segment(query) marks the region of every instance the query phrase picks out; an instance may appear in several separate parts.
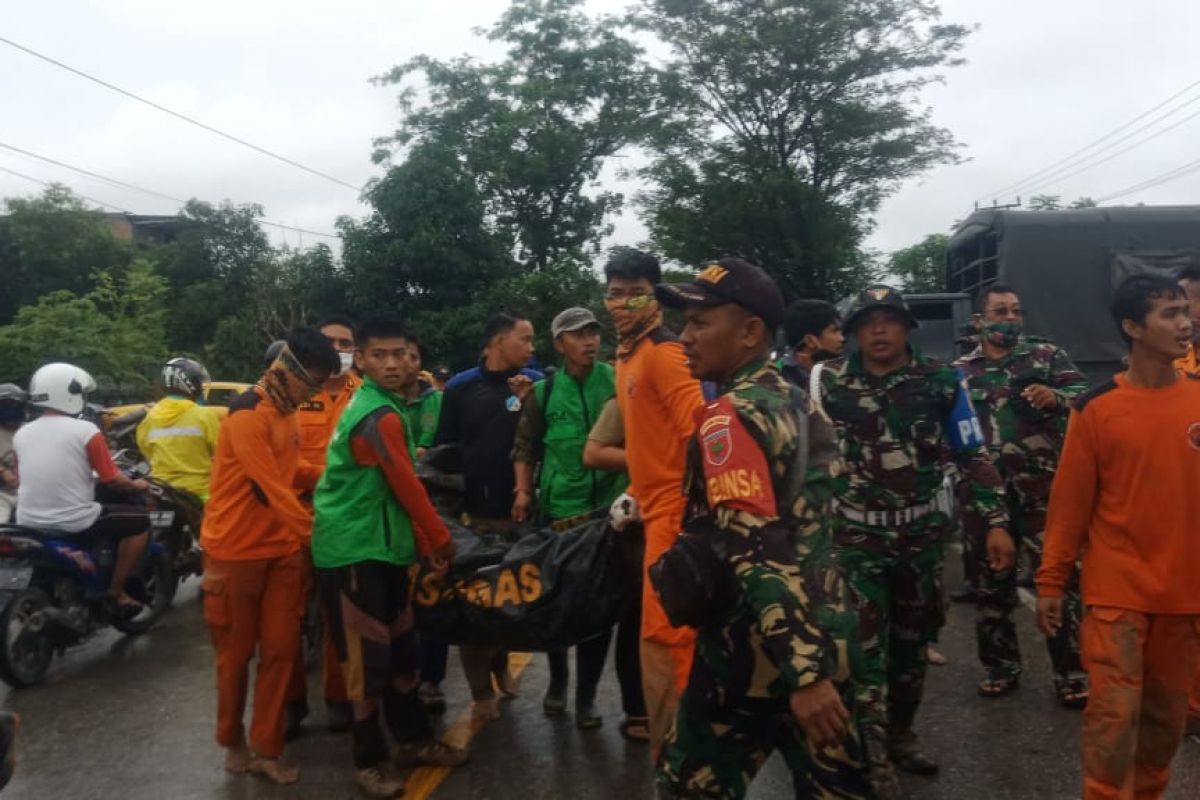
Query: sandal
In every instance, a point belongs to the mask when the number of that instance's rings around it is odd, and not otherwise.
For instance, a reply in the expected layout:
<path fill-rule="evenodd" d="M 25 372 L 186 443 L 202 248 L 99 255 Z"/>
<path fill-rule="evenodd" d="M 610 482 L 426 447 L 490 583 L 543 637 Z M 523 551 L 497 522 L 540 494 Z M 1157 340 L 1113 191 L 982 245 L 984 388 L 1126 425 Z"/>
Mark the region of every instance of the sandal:
<path fill-rule="evenodd" d="M 631 716 L 624 719 L 620 726 L 620 734 L 629 741 L 648 742 L 650 738 L 649 723 L 648 717 L 644 716 Z"/>
<path fill-rule="evenodd" d="M 977 692 L 981 697 L 992 698 L 997 698 L 1013 692 L 1019 687 L 1019 679 L 1013 676 L 995 675 L 990 675 L 978 684 Z"/>
<path fill-rule="evenodd" d="M 1056 688 L 1059 704 L 1069 709 L 1082 709 L 1086 707 L 1089 697 L 1089 687 L 1086 678 L 1075 678 L 1058 681 Z"/>

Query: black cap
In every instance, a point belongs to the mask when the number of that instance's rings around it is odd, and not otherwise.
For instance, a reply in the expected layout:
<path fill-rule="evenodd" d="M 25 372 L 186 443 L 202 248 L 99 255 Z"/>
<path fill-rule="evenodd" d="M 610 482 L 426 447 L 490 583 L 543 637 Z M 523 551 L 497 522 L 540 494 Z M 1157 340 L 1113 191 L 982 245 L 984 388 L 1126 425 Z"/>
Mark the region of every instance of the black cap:
<path fill-rule="evenodd" d="M 865 288 L 854 299 L 847 313 L 843 326 L 847 331 L 853 331 L 862 317 L 868 312 L 875 309 L 890 309 L 901 315 L 907 322 L 910 329 L 919 327 L 917 320 L 910 310 L 902 293 L 892 287 L 881 284 L 875 284 Z"/>
<path fill-rule="evenodd" d="M 760 317 L 772 328 L 776 328 L 782 323 L 784 315 L 784 302 L 778 286 L 764 270 L 742 259 L 728 258 L 707 266 L 689 282 L 674 284 L 659 284 L 654 293 L 664 307 L 683 308 L 689 305 L 710 307 L 727 304 L 736 304 Z"/>

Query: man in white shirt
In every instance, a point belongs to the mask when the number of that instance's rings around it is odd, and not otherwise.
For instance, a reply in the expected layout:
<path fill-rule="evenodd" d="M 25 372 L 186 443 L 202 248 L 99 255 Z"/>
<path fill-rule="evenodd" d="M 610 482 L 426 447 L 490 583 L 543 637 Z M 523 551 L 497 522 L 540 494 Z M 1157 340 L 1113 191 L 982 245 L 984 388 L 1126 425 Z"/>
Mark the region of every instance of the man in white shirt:
<path fill-rule="evenodd" d="M 41 416 L 20 428 L 13 439 L 18 487 L 17 520 L 19 525 L 94 540 L 110 539 L 119 543 L 108 598 L 110 610 L 122 616 L 135 616 L 142 606 L 125 592 L 125 584 L 144 553 L 150 527 L 149 516 L 143 508 L 131 505 L 102 505 L 95 500 L 95 480 L 117 493 L 145 492 L 150 486 L 145 480 L 131 480 L 117 469 L 102 433 L 93 423 L 77 418 L 85 406 L 86 394 L 97 386 L 88 372 L 68 364 L 55 363 L 44 366 L 34 373 L 30 383 L 29 404 L 41 411 Z"/>

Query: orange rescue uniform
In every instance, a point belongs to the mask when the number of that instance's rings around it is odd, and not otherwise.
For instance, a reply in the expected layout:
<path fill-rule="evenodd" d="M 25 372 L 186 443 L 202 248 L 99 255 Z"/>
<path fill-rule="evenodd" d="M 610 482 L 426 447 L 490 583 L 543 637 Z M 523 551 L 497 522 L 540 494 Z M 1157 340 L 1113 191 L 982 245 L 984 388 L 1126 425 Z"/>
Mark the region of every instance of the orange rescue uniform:
<path fill-rule="evenodd" d="M 1200 377 L 1200 350 L 1194 342 L 1189 348 L 1187 356 L 1175 362 L 1175 367 L 1187 374 Z M 1200 728 L 1200 669 L 1198 669 L 1195 678 L 1189 706 L 1189 717 L 1191 718 L 1193 727 Z"/>
<path fill-rule="evenodd" d="M 284 709 L 300 642 L 300 618 L 303 608 L 303 566 L 301 550 L 311 533 L 311 516 L 298 499 L 295 486 L 313 486 L 319 474 L 301 465 L 296 417 L 280 413 L 260 387 L 255 387 L 234 401 L 223 424 L 214 457 L 210 496 L 201 532 L 201 544 L 205 552 L 204 613 L 216 652 L 218 702 L 216 739 L 222 747 L 233 747 L 245 740 L 242 720 L 246 703 L 249 663 L 257 648 L 259 658 L 248 742 L 254 753 L 276 759 L 283 749 Z"/>
<path fill-rule="evenodd" d="M 1081 634 L 1084 664 L 1091 682 L 1083 729 L 1084 795 L 1088 800 L 1159 797 L 1167 785 L 1169 764 L 1183 736 L 1189 691 L 1200 662 L 1200 599 L 1195 569 L 1200 560 L 1200 537 L 1196 534 L 1200 503 L 1200 379 L 1182 377 L 1166 389 L 1149 389 L 1131 385 L 1123 374 L 1080 397 L 1072 415 L 1049 506 L 1043 560 L 1037 579 L 1039 596 L 1059 598 L 1079 552 L 1083 551 L 1082 590 L 1086 611 Z"/>
<path fill-rule="evenodd" d="M 335 397 L 324 387 L 307 401 L 299 406 L 295 415 L 299 432 L 300 456 L 306 467 L 319 473 L 324 470 L 328 445 L 340 416 L 363 380 L 351 371 L 343 377 L 343 386 Z M 329 627 L 325 624 L 323 631 L 322 695 L 327 704 L 348 702 L 349 698 Z M 306 668 L 301 647 L 288 696 L 288 703 L 305 701 L 307 693 Z M 306 609 L 315 586 L 314 572 L 310 554 L 306 549 L 304 557 L 304 602 Z"/>
<path fill-rule="evenodd" d="M 649 582 L 647 569 L 670 547 L 681 530 L 686 500 L 682 489 L 688 443 L 694 432 L 694 413 L 705 404 L 700 383 L 691 375 L 681 346 L 664 327 L 645 335 L 628 358 L 616 361 L 617 399 L 624 419 L 627 463 L 630 477 L 630 493 L 637 499 L 644 522 L 646 540 L 643 577 L 642 668 L 644 692 L 651 723 L 651 748 L 656 751 L 668 732 L 689 674 L 696 636 L 692 628 L 672 628 Z"/>

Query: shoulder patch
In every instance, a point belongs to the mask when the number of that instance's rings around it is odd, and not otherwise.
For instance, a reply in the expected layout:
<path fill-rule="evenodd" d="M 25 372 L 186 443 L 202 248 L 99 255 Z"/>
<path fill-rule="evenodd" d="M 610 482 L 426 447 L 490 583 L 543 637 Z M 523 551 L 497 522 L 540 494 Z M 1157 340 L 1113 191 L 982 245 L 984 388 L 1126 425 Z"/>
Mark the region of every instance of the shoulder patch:
<path fill-rule="evenodd" d="M 1093 400 L 1117 388 L 1117 383 L 1112 378 L 1096 386 L 1090 388 L 1078 396 L 1072 404 L 1074 409 L 1078 412 L 1083 412 L 1086 406 Z"/>
<path fill-rule="evenodd" d="M 723 506 L 765 517 L 777 517 L 776 502 L 767 459 L 761 448 L 742 422 L 732 401 L 728 396 L 724 396 L 700 409 L 697 415 L 697 439 L 701 451 L 706 493 L 710 509 Z"/>
<path fill-rule="evenodd" d="M 260 395 L 252 388 L 235 397 L 229 406 L 229 415 L 242 411 L 252 411 L 257 408 L 261 400 Z"/>

